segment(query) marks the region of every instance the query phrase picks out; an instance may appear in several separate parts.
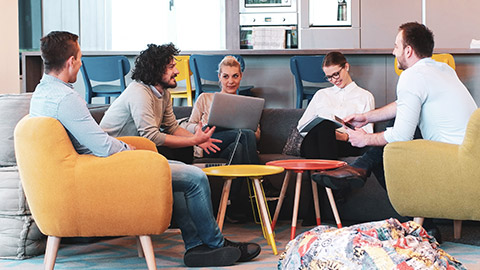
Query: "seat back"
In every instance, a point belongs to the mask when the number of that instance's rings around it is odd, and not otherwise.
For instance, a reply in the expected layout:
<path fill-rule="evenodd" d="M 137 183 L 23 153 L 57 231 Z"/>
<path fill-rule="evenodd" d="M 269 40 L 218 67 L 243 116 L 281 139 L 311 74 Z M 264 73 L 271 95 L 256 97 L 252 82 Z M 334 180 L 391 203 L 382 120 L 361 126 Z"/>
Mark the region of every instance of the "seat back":
<path fill-rule="evenodd" d="M 109 103 L 109 96 L 117 96 L 126 88 L 125 77 L 130 72 L 130 64 L 128 60 L 125 56 L 107 56 L 91 57 L 87 56 L 82 58 L 82 63 L 81 70 L 85 86 L 86 101 L 90 104 L 93 97 L 99 96 L 108 97 L 108 99 L 106 98 L 107 103 Z M 111 82 L 119 80 L 119 87 L 108 85 L 107 91 L 96 90 L 90 81 L 103 82 Z"/>
<path fill-rule="evenodd" d="M 290 60 L 290 68 L 293 75 L 294 75 L 296 88 L 297 97 L 296 108 L 300 108 L 305 96 L 304 89 L 303 81 L 313 83 L 321 83 L 328 82 L 325 77 L 322 67 L 324 56 L 293 56 Z M 309 101 L 310 100 L 313 95 L 309 97 Z"/>
<path fill-rule="evenodd" d="M 450 54 L 433 54 L 432 57 L 433 60 L 437 60 L 436 61 L 445 63 L 452 67 L 455 71 L 456 68 L 455 61 L 452 55 Z M 395 56 L 394 65 L 396 74 L 399 76 L 403 71 L 398 68 L 398 62 L 396 57 Z"/>
<path fill-rule="evenodd" d="M 176 78 L 177 82 L 185 80 L 185 90 L 182 89 L 178 91 L 178 89 L 171 89 L 170 92 L 172 98 L 187 98 L 187 102 L 188 106 L 193 106 L 193 97 L 191 79 L 192 72 L 190 68 L 189 62 L 190 56 L 186 55 L 175 56 L 176 66 L 179 71 L 179 73 Z"/>
<path fill-rule="evenodd" d="M 209 91 L 210 92 L 215 92 L 220 91 L 220 87 L 217 85 L 208 87 L 208 90 L 204 87 L 208 84 L 202 84 L 202 80 L 205 80 L 215 82 L 219 82 L 218 75 L 218 66 L 221 61 L 226 55 L 201 55 L 195 54 L 190 56 L 190 67 L 193 72 L 196 90 L 196 99 L 203 92 Z M 245 68 L 245 63 L 243 58 L 239 55 L 233 55 L 239 61 L 241 68 L 242 73 Z"/>
<path fill-rule="evenodd" d="M 60 219 L 69 220 L 65 215 L 68 211 L 62 209 L 65 204 L 61 203 L 76 198 L 71 198 L 71 194 L 64 191 L 73 189 L 75 182 L 68 179 L 74 179 L 74 170 L 78 155 L 73 146 L 63 126 L 56 119 L 48 117 L 31 117 L 27 115 L 17 124 L 14 134 L 15 151 L 21 180 L 32 213 L 41 231 L 45 233 L 48 229 L 46 230 L 45 224 L 51 224 L 57 222 L 51 220 L 50 217 L 54 216 Z"/>

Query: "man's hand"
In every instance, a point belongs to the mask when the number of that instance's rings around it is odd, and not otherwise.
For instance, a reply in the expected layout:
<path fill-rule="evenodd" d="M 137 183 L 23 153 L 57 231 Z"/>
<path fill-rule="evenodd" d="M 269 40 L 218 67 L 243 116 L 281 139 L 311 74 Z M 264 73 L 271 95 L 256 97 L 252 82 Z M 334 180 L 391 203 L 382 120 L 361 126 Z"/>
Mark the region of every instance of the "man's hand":
<path fill-rule="evenodd" d="M 214 153 L 215 153 L 221 149 L 214 143 L 221 143 L 222 141 L 218 139 L 211 138 L 211 137 L 215 130 L 215 127 L 209 128 L 211 127 L 206 127 L 206 128 L 202 130 L 202 124 L 203 123 L 199 122 L 194 135 L 195 139 L 197 145 L 201 148 L 208 154 L 210 154 L 210 151 Z"/>
<path fill-rule="evenodd" d="M 349 137 L 348 136 L 348 141 L 350 142 L 352 146 L 359 147 L 365 147 L 367 142 L 367 140 L 366 136 L 368 135 L 365 130 L 364 130 L 361 128 L 357 128 L 354 130 L 350 129 L 346 129 L 347 132 Z"/>
<path fill-rule="evenodd" d="M 349 123 L 353 125 L 354 127 L 359 128 L 364 126 L 368 124 L 369 123 L 365 114 L 354 114 L 349 116 L 348 115 L 345 119 L 344 117 L 344 121 Z"/>

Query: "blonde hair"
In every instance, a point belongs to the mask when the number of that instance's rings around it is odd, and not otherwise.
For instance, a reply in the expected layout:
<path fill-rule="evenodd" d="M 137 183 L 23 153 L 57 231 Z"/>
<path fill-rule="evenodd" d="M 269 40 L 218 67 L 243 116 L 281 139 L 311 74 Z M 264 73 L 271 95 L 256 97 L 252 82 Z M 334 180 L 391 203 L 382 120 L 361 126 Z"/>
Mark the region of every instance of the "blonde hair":
<path fill-rule="evenodd" d="M 222 68 L 222 67 L 226 66 L 233 67 L 238 67 L 240 74 L 242 74 L 241 67 L 241 66 L 237 58 L 231 55 L 226 55 L 219 64 L 218 67 L 218 72 L 220 75 Z"/>

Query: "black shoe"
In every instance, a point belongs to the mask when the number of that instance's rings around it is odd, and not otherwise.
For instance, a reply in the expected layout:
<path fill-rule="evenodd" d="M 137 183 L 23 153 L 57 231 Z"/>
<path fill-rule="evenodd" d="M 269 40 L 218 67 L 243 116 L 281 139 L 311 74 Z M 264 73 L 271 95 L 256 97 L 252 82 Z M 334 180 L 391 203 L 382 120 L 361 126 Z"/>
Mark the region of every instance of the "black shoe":
<path fill-rule="evenodd" d="M 191 267 L 199 267 L 222 266 L 229 266 L 234 264 L 240 258 L 241 254 L 238 248 L 227 246 L 222 247 L 213 249 L 204 244 L 199 246 L 192 248 L 187 251 L 184 256 L 184 262 L 186 266 Z"/>
<path fill-rule="evenodd" d="M 353 188 L 361 188 L 365 183 L 367 176 L 367 171 L 363 169 L 345 165 L 345 166 L 332 170 L 324 171 L 312 174 L 312 179 L 319 184 L 323 186 L 328 187 L 334 190 Z"/>
<path fill-rule="evenodd" d="M 240 250 L 241 254 L 240 259 L 239 257 L 238 262 L 244 262 L 249 261 L 254 258 L 258 256 L 260 254 L 261 248 L 258 244 L 254 243 L 240 242 L 233 242 L 226 239 L 224 239 L 224 246 L 227 247 L 234 247 Z"/>
<path fill-rule="evenodd" d="M 426 228 L 426 232 L 431 236 L 433 236 L 438 243 L 441 244 L 443 243 L 442 238 L 440 231 L 437 226 L 435 226 L 433 227 L 428 229 L 428 231 Z"/>

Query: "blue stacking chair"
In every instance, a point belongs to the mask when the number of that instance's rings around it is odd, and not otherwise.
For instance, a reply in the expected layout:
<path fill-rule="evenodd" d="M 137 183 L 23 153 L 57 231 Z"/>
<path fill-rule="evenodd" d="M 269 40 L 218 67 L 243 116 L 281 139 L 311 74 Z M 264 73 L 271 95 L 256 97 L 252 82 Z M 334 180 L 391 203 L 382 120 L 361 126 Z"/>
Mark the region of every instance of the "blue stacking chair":
<path fill-rule="evenodd" d="M 316 86 L 304 86 L 302 82 L 319 83 L 323 83 L 328 82 L 323 71 L 322 66 L 324 56 L 293 56 L 290 60 L 290 67 L 291 71 L 295 78 L 296 90 L 297 95 L 296 102 L 296 108 L 302 108 L 303 100 L 307 99 L 309 103 L 318 89 L 326 87 Z"/>
<path fill-rule="evenodd" d="M 81 70 L 85 85 L 85 98 L 88 104 L 91 104 L 93 97 L 105 97 L 105 103 L 110 104 L 110 97 L 114 97 L 119 96 L 126 87 L 125 76 L 130 70 L 130 64 L 128 60 L 125 56 L 102 56 L 100 57 L 82 57 L 82 65 Z M 111 84 L 99 84 L 92 86 L 92 81 L 104 83 L 116 81 L 119 80 L 120 84 L 115 85 Z"/>
<path fill-rule="evenodd" d="M 196 89 L 195 100 L 197 99 L 199 95 L 203 92 L 219 92 L 220 90 L 218 75 L 218 66 L 221 61 L 226 55 L 190 55 L 190 68 L 193 72 L 195 85 Z M 255 86 L 240 86 L 238 90 L 237 89 L 237 94 L 247 95 L 251 95 L 251 90 Z M 245 67 L 244 59 L 239 55 L 232 55 L 236 57 L 240 64 L 242 73 L 244 71 Z M 202 79 L 207 81 L 216 82 L 215 84 L 202 83 Z"/>

